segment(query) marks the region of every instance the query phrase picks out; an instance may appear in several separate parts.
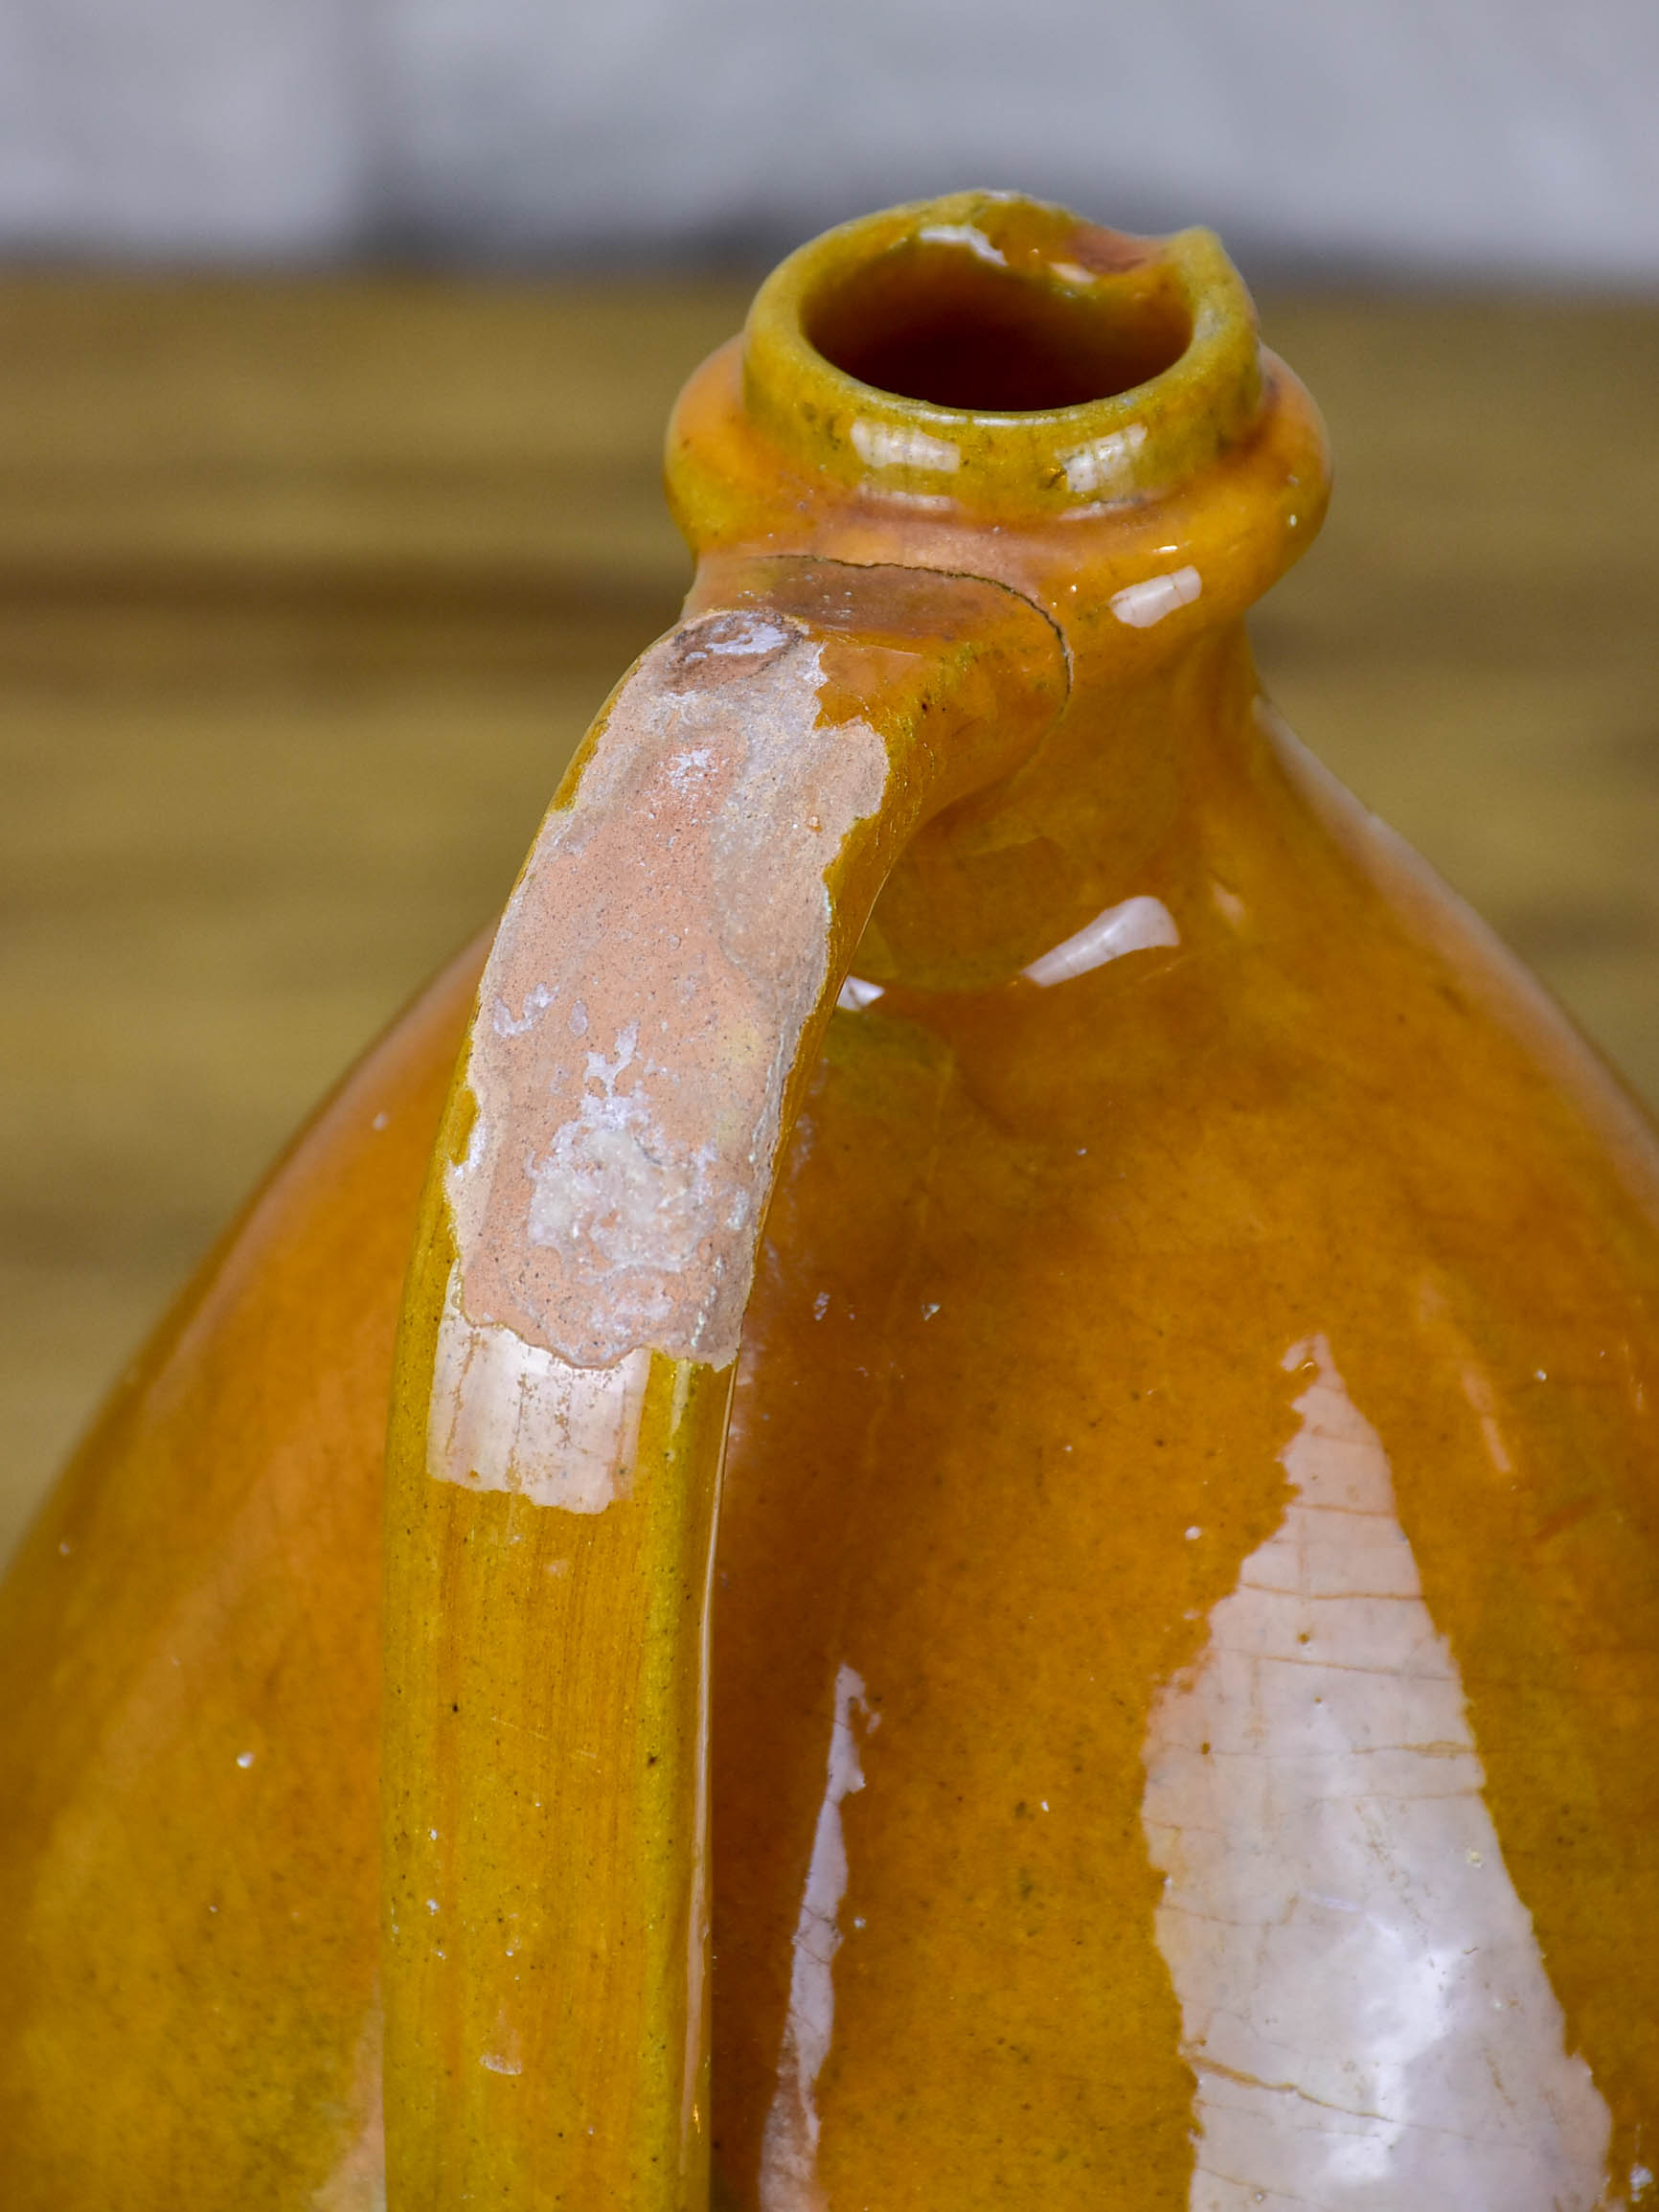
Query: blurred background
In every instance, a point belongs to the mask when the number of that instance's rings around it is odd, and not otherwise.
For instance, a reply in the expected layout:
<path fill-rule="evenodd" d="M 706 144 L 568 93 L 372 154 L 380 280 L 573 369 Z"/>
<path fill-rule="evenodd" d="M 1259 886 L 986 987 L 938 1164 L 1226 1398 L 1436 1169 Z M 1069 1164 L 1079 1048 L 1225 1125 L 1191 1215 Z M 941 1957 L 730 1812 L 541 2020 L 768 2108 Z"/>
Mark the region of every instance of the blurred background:
<path fill-rule="evenodd" d="M 734 329 L 765 262 L 823 224 L 890 200 L 982 183 L 1036 192 L 1129 229 L 1214 224 L 1257 289 L 1266 332 L 1326 406 L 1338 454 L 1337 499 L 1320 549 L 1263 603 L 1255 629 L 1267 684 L 1314 749 L 1430 856 L 1547 979 L 1639 1091 L 1659 1102 L 1659 46 L 1653 0 L 842 0 L 835 9 L 709 0 L 0 0 L 0 1552 L 124 1361 L 301 1115 L 428 970 L 499 904 L 573 742 L 626 660 L 671 619 L 688 571 L 656 488 L 665 410 L 687 371 Z"/>

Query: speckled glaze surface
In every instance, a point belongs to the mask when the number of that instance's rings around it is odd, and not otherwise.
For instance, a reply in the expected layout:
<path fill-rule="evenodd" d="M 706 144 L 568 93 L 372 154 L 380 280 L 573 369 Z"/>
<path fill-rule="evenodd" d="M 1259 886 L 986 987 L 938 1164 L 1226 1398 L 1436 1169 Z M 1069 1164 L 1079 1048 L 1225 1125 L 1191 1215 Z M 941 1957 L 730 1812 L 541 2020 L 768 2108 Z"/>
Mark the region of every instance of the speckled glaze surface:
<path fill-rule="evenodd" d="M 465 954 L 345 1083 L 233 1231 L 70 1470 L 6 1586 L 0 1644 L 11 1695 L 0 1749 L 0 2117 L 9 2203 L 34 2212 L 213 2207 L 815 2212 L 1015 2204 L 1097 2211 L 1628 2212 L 1659 2198 L 1659 1148 L 1619 1085 L 1478 922 L 1299 747 L 1257 688 L 1242 615 L 1318 529 L 1328 477 L 1320 424 L 1207 234 L 1141 241 L 1005 195 L 970 194 L 851 224 L 786 262 L 683 398 L 669 435 L 669 492 L 700 563 L 684 623 L 625 675 L 559 791 L 492 943 Z"/>

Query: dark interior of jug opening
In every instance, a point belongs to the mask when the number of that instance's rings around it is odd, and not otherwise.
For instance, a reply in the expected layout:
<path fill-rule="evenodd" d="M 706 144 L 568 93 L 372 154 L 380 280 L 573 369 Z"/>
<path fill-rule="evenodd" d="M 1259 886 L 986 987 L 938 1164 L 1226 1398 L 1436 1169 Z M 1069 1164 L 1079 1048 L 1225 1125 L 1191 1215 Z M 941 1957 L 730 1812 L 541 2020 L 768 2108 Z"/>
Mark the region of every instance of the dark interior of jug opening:
<path fill-rule="evenodd" d="M 807 337 L 830 362 L 867 384 L 896 395 L 956 409 L 995 412 L 1045 411 L 1114 397 L 1161 374 L 1179 358 L 1191 339 L 1191 315 L 1171 285 L 1154 280 L 1073 286 L 1038 271 L 1032 275 L 1001 268 L 963 248 L 915 241 L 880 256 L 812 303 L 805 318 Z"/>

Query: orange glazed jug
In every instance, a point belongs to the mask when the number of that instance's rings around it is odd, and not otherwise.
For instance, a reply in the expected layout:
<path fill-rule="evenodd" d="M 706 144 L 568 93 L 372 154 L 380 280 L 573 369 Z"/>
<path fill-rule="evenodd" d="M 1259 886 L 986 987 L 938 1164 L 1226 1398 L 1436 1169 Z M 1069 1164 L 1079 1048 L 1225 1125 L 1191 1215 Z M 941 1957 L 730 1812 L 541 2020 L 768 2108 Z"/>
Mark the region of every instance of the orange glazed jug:
<path fill-rule="evenodd" d="M 683 397 L 669 434 L 669 493 L 699 562 L 684 620 L 622 679 L 557 792 L 492 941 L 461 955 L 324 1106 L 181 1303 L 60 1485 L 6 1585 L 0 1802 L 0 2199 L 9 2212 L 1607 2212 L 1659 2202 L 1659 1149 L 1617 1083 L 1475 919 L 1301 751 L 1257 688 L 1243 614 L 1317 531 L 1328 484 L 1321 425 L 1208 233 L 1144 241 L 1019 198 L 977 193 L 857 221 L 793 255 Z"/>

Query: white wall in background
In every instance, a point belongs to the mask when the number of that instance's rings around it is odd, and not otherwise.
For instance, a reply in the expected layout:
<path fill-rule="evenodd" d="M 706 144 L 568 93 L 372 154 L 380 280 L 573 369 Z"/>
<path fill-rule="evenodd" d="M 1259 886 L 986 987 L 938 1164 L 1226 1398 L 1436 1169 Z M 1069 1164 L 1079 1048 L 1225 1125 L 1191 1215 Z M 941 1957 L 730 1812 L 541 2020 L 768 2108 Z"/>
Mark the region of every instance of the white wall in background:
<path fill-rule="evenodd" d="M 188 252 L 331 254 L 389 240 L 476 254 L 696 251 L 784 242 L 863 206 L 966 183 L 1017 184 L 1133 227 L 1209 219 L 1249 251 L 1298 259 L 1636 280 L 1659 279 L 1659 0 L 0 0 L 0 246 Z"/>
<path fill-rule="evenodd" d="M 0 0 L 0 245 L 195 254 L 310 251 L 331 247 L 360 228 L 368 209 L 363 56 L 357 45 L 366 11 L 361 0 Z"/>

